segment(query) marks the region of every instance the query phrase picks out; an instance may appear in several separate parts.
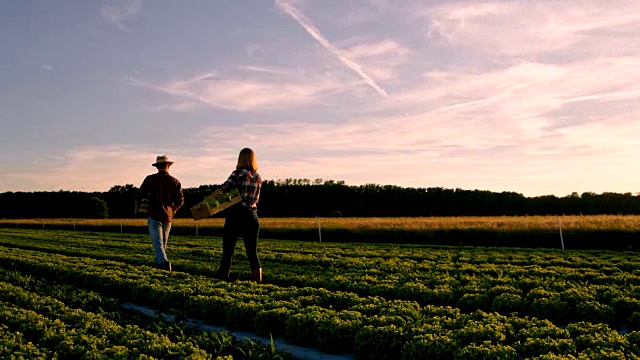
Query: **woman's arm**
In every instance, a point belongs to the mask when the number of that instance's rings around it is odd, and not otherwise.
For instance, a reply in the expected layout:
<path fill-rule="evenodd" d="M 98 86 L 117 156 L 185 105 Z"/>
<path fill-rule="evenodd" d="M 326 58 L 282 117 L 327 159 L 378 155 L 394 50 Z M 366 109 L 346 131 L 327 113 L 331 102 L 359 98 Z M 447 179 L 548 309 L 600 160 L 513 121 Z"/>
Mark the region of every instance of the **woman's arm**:
<path fill-rule="evenodd" d="M 238 174 L 237 170 L 234 170 L 230 175 L 226 181 L 213 193 L 215 195 L 213 196 L 218 195 L 223 193 L 229 191 L 236 186 L 238 179 Z"/>

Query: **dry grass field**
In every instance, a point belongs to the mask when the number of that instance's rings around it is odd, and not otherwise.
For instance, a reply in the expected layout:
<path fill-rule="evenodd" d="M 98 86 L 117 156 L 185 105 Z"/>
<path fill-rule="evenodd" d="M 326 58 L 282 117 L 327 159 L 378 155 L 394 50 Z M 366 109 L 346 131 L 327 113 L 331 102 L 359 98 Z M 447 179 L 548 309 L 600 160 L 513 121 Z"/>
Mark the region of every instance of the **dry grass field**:
<path fill-rule="evenodd" d="M 560 225 L 565 232 L 592 232 L 609 231 L 634 233 L 640 231 L 640 216 L 614 215 L 600 215 L 596 216 L 538 216 L 516 217 L 421 217 L 411 218 L 407 217 L 385 218 L 261 218 L 261 228 L 265 230 L 278 231 L 306 231 L 320 228 L 324 230 L 340 230 L 352 232 L 402 232 L 420 234 L 458 232 L 488 232 L 508 234 L 515 233 L 531 233 L 557 231 Z M 113 228 L 121 225 L 128 227 L 146 226 L 146 218 L 136 219 L 101 219 L 97 220 L 79 219 L 6 219 L 0 221 L 2 227 L 18 227 L 22 224 L 32 227 L 41 225 L 73 226 L 88 226 L 93 228 L 106 227 Z M 212 228 L 223 228 L 224 218 L 211 218 L 197 221 L 185 218 L 175 218 L 173 224 L 175 228 L 196 227 L 201 229 Z"/>

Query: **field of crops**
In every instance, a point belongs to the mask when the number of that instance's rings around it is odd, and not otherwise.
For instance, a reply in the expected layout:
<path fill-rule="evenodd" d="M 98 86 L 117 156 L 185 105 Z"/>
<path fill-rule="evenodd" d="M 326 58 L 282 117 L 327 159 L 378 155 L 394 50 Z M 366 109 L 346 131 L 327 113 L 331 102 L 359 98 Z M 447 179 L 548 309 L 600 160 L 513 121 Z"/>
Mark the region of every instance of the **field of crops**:
<path fill-rule="evenodd" d="M 152 269 L 152 248 L 146 235 L 74 231 L 1 228 L 0 234 L 0 357 L 21 353 L 26 357 L 51 357 L 53 353 L 68 358 L 86 354 L 116 358 L 212 358 L 230 356 L 235 359 L 284 357 L 282 350 L 265 348 L 250 342 L 241 343 L 225 334 L 203 334 L 175 324 L 155 322 L 125 311 L 118 304 L 129 302 L 179 314 L 231 329 L 284 339 L 290 344 L 314 347 L 325 353 L 348 353 L 362 359 L 640 359 L 640 259 L 636 252 L 589 251 L 376 244 L 269 240 L 261 240 L 259 247 L 266 284 L 249 283 L 249 267 L 240 241 L 237 249 L 230 284 L 212 278 L 221 256 L 221 240 L 215 237 L 171 236 L 168 254 L 175 267 L 173 274 Z"/>

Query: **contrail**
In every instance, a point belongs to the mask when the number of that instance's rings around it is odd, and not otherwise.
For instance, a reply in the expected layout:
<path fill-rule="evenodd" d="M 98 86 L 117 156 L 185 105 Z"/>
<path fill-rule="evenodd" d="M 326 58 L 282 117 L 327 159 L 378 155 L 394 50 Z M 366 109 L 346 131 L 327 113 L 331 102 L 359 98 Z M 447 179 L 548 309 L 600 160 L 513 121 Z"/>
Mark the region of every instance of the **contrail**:
<path fill-rule="evenodd" d="M 368 85 L 381 95 L 386 97 L 387 93 L 384 89 L 377 85 L 375 81 L 370 76 L 365 73 L 360 65 L 353 61 L 341 55 L 339 50 L 326 38 L 320 33 L 319 29 L 314 26 L 310 19 L 297 9 L 284 0 L 276 0 L 276 5 L 284 12 L 292 17 L 317 41 L 327 50 L 337 57 L 339 61 L 359 75 L 364 81 Z"/>

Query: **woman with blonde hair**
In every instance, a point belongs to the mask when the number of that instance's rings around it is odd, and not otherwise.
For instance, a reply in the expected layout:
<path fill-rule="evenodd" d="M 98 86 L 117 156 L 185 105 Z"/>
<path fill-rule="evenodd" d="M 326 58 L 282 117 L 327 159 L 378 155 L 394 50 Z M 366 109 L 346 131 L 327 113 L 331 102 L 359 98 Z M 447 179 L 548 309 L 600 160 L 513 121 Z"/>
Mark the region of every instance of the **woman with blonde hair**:
<path fill-rule="evenodd" d="M 236 168 L 222 185 L 213 192 L 214 196 L 237 188 L 242 198 L 242 202 L 228 209 L 223 231 L 223 251 L 221 263 L 218 269 L 217 279 L 229 280 L 233 253 L 239 236 L 242 236 L 251 271 L 251 279 L 258 283 L 262 283 L 262 271 L 260 262 L 257 252 L 257 246 L 260 224 L 257 212 L 257 204 L 259 199 L 262 180 L 257 171 L 258 165 L 254 151 L 249 148 L 245 148 L 240 151 Z"/>

